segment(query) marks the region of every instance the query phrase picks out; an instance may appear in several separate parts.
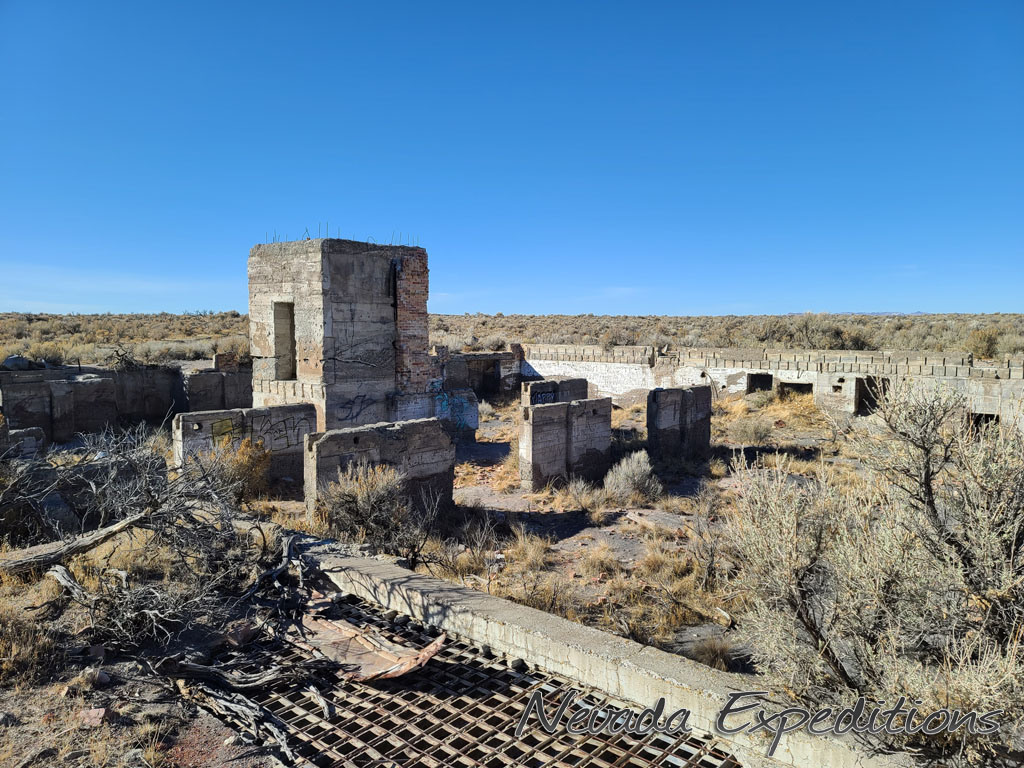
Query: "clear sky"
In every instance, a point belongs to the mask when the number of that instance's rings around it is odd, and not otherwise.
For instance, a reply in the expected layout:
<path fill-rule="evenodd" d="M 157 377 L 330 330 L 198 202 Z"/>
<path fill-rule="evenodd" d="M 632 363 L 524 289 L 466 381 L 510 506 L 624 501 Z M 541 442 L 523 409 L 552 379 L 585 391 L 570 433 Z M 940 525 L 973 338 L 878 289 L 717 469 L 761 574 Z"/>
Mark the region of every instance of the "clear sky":
<path fill-rule="evenodd" d="M 292 239 L 326 226 L 345 237 L 422 244 L 431 255 L 431 311 L 628 314 L 735 314 L 813 311 L 1024 311 L 1024 4 L 1021 0 L 620 2 L 138 2 L 0 0 L 0 311 L 170 311 L 246 309 L 246 257 L 250 246 L 274 234 Z"/>

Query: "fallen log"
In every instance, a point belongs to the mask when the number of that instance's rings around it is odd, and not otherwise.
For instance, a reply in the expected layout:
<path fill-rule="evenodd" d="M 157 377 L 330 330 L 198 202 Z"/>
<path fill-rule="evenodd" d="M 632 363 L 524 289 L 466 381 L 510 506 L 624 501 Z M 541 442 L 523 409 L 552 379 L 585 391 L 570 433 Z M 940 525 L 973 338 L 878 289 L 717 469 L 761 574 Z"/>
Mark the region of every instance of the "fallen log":
<path fill-rule="evenodd" d="M 37 545 L 23 549 L 0 554 L 0 574 L 13 575 L 25 573 L 36 569 L 40 570 L 63 563 L 66 559 L 90 550 L 128 529 L 134 527 L 150 515 L 147 511 L 123 519 L 107 527 L 101 528 L 67 541 L 60 541 Z"/>

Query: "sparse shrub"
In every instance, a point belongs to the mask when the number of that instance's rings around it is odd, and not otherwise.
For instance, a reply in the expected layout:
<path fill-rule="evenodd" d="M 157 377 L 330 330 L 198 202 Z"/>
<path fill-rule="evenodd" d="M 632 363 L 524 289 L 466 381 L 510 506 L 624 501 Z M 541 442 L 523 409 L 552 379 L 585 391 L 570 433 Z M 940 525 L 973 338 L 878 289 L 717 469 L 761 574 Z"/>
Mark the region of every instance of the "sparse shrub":
<path fill-rule="evenodd" d="M 738 420 L 731 425 L 729 431 L 733 441 L 749 446 L 766 444 L 770 440 L 773 430 L 773 424 L 769 419 L 762 417 L 755 417 Z"/>
<path fill-rule="evenodd" d="M 271 454 L 260 442 L 256 442 L 249 438 L 245 438 L 235 445 L 229 437 L 225 437 L 218 444 L 214 451 L 217 460 L 216 464 L 224 475 L 225 481 L 235 489 L 235 502 L 254 499 L 266 493 L 269 485 L 269 474 Z M 158 440 L 154 445 L 155 450 L 161 448 Z"/>
<path fill-rule="evenodd" d="M 318 512 L 323 529 L 328 535 L 366 542 L 379 551 L 389 548 L 400 529 L 410 517 L 409 501 L 405 489 L 405 476 L 399 471 L 386 465 L 372 465 L 360 462 L 351 464 L 339 470 L 337 481 L 326 484 L 319 491 L 320 502 Z"/>
<path fill-rule="evenodd" d="M 966 350 L 978 358 L 985 359 L 992 359 L 996 354 L 999 346 L 1000 334 L 998 328 L 989 328 L 975 329 L 968 335 L 966 343 Z"/>
<path fill-rule="evenodd" d="M 737 653 L 737 648 L 735 644 L 725 637 L 720 635 L 715 635 L 695 642 L 686 652 L 686 656 L 708 667 L 722 671 L 731 671 L 735 665 Z"/>
<path fill-rule="evenodd" d="M 607 492 L 602 488 L 597 488 L 582 478 L 572 477 L 565 485 L 556 492 L 554 503 L 564 508 L 569 507 L 585 512 L 592 523 L 599 526 L 607 523 L 610 517 L 610 512 L 607 508 L 608 498 Z"/>
<path fill-rule="evenodd" d="M 478 404 L 478 413 L 480 420 L 487 421 L 496 417 L 496 410 L 490 403 L 485 400 L 481 400 Z"/>
<path fill-rule="evenodd" d="M 625 457 L 609 470 L 604 480 L 604 487 L 610 497 L 621 504 L 646 504 L 656 502 L 664 492 L 663 486 L 654 473 L 646 451 L 637 451 Z"/>
<path fill-rule="evenodd" d="M 763 390 L 754 392 L 746 396 L 747 402 L 756 409 L 760 409 L 765 407 L 777 399 L 775 390 Z"/>
<path fill-rule="evenodd" d="M 1024 566 L 1019 555 L 1024 518 L 1024 436 L 1016 430 L 973 430 L 965 414 L 963 395 L 946 390 L 926 391 L 898 384 L 880 400 L 878 414 L 884 431 L 857 438 L 859 454 L 873 471 L 869 477 L 848 474 L 841 482 L 823 467 L 814 478 L 796 483 L 785 469 L 741 469 L 735 516 L 728 527 L 732 558 L 741 566 L 738 588 L 746 594 L 750 607 L 740 621 L 741 636 L 752 646 L 757 665 L 768 681 L 809 703 L 839 703 L 857 695 L 891 702 L 902 696 L 923 702 L 916 708 L 924 714 L 941 709 L 982 712 L 1002 710 L 999 733 L 973 736 L 963 730 L 931 738 L 898 736 L 948 766 L 1000 765 L 996 756 L 1024 719 L 1024 662 L 1020 642 L 1024 629 Z"/>

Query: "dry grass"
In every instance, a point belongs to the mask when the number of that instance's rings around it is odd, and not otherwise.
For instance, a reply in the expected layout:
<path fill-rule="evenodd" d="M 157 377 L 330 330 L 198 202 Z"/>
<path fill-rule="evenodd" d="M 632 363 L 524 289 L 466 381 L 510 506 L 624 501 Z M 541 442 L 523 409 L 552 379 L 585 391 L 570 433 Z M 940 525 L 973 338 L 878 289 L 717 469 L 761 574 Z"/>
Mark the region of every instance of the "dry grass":
<path fill-rule="evenodd" d="M 800 315 L 702 316 L 490 315 L 478 314 L 430 316 L 430 343 L 444 344 L 454 351 L 504 347 L 505 342 L 571 344 L 671 346 L 675 348 L 698 347 L 768 347 L 780 349 L 891 349 L 969 352 L 985 356 L 1024 353 L 1024 314 L 855 315 L 804 314 Z"/>
<path fill-rule="evenodd" d="M 45 678 L 59 661 L 60 653 L 52 628 L 47 624 L 37 620 L 27 611 L 5 604 L 0 604 L 0 686 L 20 686 L 29 685 Z"/>
<path fill-rule="evenodd" d="M 510 443 L 509 451 L 496 471 L 492 476 L 491 483 L 492 488 L 499 493 L 511 493 L 520 489 L 521 485 L 519 465 L 519 458 L 518 437 Z"/>
<path fill-rule="evenodd" d="M 513 528 L 513 540 L 505 552 L 506 560 L 519 571 L 537 571 L 545 569 L 550 563 L 551 544 L 549 540 L 528 532 L 520 525 Z"/>
<path fill-rule="evenodd" d="M 563 510 L 578 510 L 586 513 L 590 522 L 598 526 L 606 525 L 612 517 L 612 510 L 608 507 L 613 501 L 605 489 L 594 486 L 581 478 L 571 478 L 568 482 L 556 489 L 548 489 L 551 496 L 551 506 Z"/>
<path fill-rule="evenodd" d="M 248 318 L 236 312 L 205 312 L 192 314 L 55 315 L 27 313 L 0 313 L 0 361 L 10 354 L 20 354 L 34 360 L 42 359 L 53 364 L 72 362 L 110 364 L 116 351 L 124 350 L 143 363 L 161 363 L 173 360 L 208 359 L 215 352 L 235 352 L 248 356 Z"/>
<path fill-rule="evenodd" d="M 255 499 L 265 494 L 269 487 L 269 473 L 271 461 L 271 455 L 261 442 L 246 438 L 236 443 L 226 436 L 220 440 L 212 453 L 199 458 L 224 468 L 225 478 L 235 489 L 236 501 L 240 502 Z"/>
<path fill-rule="evenodd" d="M 584 575 L 594 577 L 616 575 L 623 570 L 618 558 L 606 542 L 602 542 L 597 545 L 588 549 L 578 562 L 579 571 Z"/>

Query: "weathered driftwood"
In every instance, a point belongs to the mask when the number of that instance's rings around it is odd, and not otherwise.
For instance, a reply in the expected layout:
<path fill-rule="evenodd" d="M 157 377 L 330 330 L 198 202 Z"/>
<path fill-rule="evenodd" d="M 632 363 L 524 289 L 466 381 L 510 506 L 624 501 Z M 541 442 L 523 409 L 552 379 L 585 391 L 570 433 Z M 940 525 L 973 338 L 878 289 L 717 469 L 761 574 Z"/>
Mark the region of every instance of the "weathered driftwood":
<path fill-rule="evenodd" d="M 183 696 L 200 703 L 217 713 L 230 719 L 249 730 L 256 737 L 266 735 L 276 742 L 282 754 L 289 760 L 291 765 L 309 765 L 308 761 L 301 758 L 291 750 L 286 734 L 286 725 L 270 711 L 237 692 L 222 691 L 199 682 L 189 684 L 179 681 L 178 687 Z"/>
<path fill-rule="evenodd" d="M 257 673 L 249 673 L 190 662 L 177 656 L 163 658 L 152 667 L 154 671 L 165 676 L 177 679 L 195 680 L 214 685 L 218 688 L 239 691 L 256 688 L 265 688 L 280 682 L 298 682 L 326 669 L 337 668 L 334 663 L 324 659 L 311 659 L 301 663 L 287 666 L 274 666 Z"/>
<path fill-rule="evenodd" d="M 123 519 L 111 525 L 74 538 L 70 540 L 42 544 L 6 553 L 0 555 L 0 574 L 14 575 L 28 572 L 37 569 L 44 569 L 61 563 L 72 556 L 86 552 L 107 541 L 122 532 L 137 525 L 149 516 L 148 512 L 142 512 Z"/>

